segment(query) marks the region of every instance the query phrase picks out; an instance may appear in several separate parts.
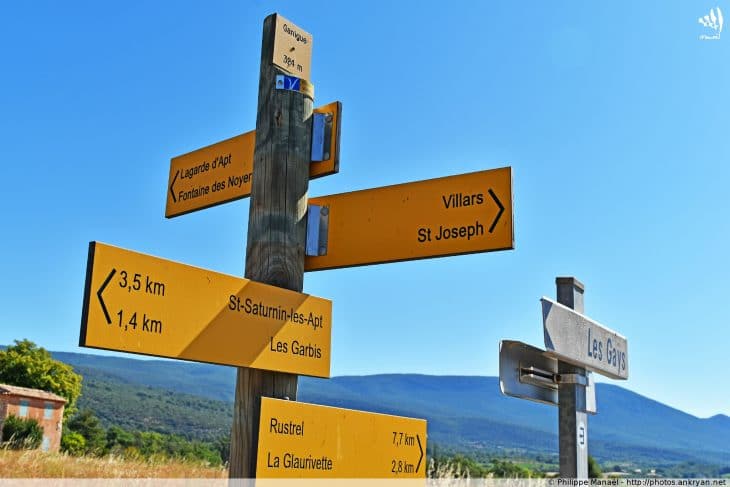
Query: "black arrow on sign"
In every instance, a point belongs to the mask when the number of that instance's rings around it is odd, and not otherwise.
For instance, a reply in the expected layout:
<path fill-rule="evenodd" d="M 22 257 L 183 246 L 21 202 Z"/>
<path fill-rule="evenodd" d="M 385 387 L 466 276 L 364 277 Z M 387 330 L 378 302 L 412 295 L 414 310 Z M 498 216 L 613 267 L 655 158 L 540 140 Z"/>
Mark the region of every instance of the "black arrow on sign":
<path fill-rule="evenodd" d="M 112 323 L 110 316 L 104 302 L 102 298 L 102 294 L 104 290 L 109 283 L 116 272 L 116 268 L 115 270 L 114 267 L 110 273 L 97 292 L 97 296 L 98 298 L 108 324 Z"/>
<path fill-rule="evenodd" d="M 177 170 L 172 182 L 170 185 L 169 190 L 175 204 L 177 201 L 173 188 L 174 185 L 179 174 L 179 170 Z"/>
<path fill-rule="evenodd" d="M 488 191 L 491 196 L 494 200 L 500 209 L 496 217 L 492 223 L 489 229 L 489 233 L 492 233 L 496 225 L 504 211 L 504 207 L 501 203 L 492 189 L 490 188 Z"/>
<path fill-rule="evenodd" d="M 417 466 L 415 471 L 418 472 L 423 458 L 423 451 L 419 435 L 416 435 L 417 440 L 420 452 L 420 456 L 418 461 Z"/>

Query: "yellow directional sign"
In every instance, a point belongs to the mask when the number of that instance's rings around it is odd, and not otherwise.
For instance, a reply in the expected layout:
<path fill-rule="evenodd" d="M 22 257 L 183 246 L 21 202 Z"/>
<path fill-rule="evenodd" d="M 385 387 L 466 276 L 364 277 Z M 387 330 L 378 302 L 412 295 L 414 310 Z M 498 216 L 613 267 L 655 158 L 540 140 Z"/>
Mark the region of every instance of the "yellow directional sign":
<path fill-rule="evenodd" d="M 330 377 L 331 304 L 328 300 L 119 248 L 91 241 L 90 245 L 79 346 L 89 347 L 228 365 L 248 367 L 322 377 Z"/>
<path fill-rule="evenodd" d="M 320 256 L 305 257 L 305 270 L 309 271 L 498 250 L 514 249 L 511 167 L 490 170 L 309 199 L 309 204 L 323 207 L 322 214 L 329 218 L 325 245 L 320 245 Z"/>
<path fill-rule="evenodd" d="M 425 478 L 427 424 L 425 420 L 316 405 L 262 397 L 257 461 L 257 477 L 267 478 Z"/>
<path fill-rule="evenodd" d="M 251 131 L 171 159 L 165 216 L 169 218 L 239 199 L 250 195 L 253 177 L 253 167 L 255 144 L 255 131 Z M 332 128 L 328 146 L 324 152 L 328 157 L 321 161 L 310 163 L 310 179 L 336 173 L 339 169 L 339 147 L 341 102 L 334 102 L 314 110 L 315 113 L 332 114 Z"/>

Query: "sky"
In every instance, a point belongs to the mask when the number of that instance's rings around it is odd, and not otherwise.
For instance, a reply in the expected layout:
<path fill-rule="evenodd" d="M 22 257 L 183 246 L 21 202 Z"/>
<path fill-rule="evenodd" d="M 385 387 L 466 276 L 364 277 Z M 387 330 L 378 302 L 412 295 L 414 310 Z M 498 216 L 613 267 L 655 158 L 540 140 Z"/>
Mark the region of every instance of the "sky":
<path fill-rule="evenodd" d="M 585 314 L 628 338 L 630 379 L 610 382 L 701 417 L 730 413 L 730 389 L 726 377 L 730 330 L 727 308 L 730 270 L 730 163 L 730 26 L 714 41 L 699 38 L 716 33 L 697 21 L 718 6 L 730 20 L 728 0 L 615 2 L 469 1 L 457 2 L 128 1 L 7 2 L 0 5 L 0 148 L 2 236 L 0 250 L 0 344 L 25 337 L 50 350 L 110 354 L 77 347 L 89 241 L 97 241 L 233 275 L 243 275 L 249 201 L 245 199 L 171 219 L 163 218 L 170 158 L 254 129 L 263 18 L 276 11 L 313 35 L 312 72 L 316 106 L 339 100 L 343 107 L 340 173 L 310 182 L 311 197 L 508 166 L 513 170 L 514 250 L 306 273 L 303 291 L 333 300 L 332 375 L 395 373 L 497 376 L 499 340 L 512 339 L 543 347 L 540 296 L 555 297 L 555 276 L 575 276 L 585 284 Z"/>

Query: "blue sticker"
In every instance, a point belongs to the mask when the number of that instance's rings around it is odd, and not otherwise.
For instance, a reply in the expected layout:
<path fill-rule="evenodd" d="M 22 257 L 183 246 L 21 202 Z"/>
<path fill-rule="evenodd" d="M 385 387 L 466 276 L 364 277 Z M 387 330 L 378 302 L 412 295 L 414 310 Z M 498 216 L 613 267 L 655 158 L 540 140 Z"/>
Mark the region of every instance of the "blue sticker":
<path fill-rule="evenodd" d="M 280 89 L 294 91 L 300 91 L 301 82 L 300 78 L 292 76 L 282 75 L 276 75 L 276 89 Z"/>

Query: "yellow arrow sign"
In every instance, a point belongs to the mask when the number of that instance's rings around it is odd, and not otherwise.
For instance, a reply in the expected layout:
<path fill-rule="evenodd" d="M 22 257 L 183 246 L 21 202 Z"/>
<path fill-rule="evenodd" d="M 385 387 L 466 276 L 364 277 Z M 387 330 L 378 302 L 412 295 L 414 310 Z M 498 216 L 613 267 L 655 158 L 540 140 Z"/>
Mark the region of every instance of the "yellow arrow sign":
<path fill-rule="evenodd" d="M 268 398 L 262 398 L 257 459 L 257 477 L 267 478 L 425 478 L 427 424 L 425 420 L 316 405 Z"/>
<path fill-rule="evenodd" d="M 250 195 L 253 176 L 253 167 L 255 144 L 255 131 L 251 131 L 171 159 L 165 216 L 169 218 L 243 198 Z M 324 160 L 310 163 L 310 179 L 337 173 L 339 169 L 339 148 L 341 105 L 339 101 L 314 109 L 314 113 L 331 114 L 332 134 L 328 144 L 323 153 L 329 156 Z"/>
<path fill-rule="evenodd" d="M 90 242 L 79 346 L 89 347 L 236 366 L 248 367 L 322 377 L 330 376 L 331 301 L 316 297 L 95 242 Z"/>
<path fill-rule="evenodd" d="M 315 198 L 309 199 L 309 204 L 327 208 L 328 224 L 325 255 L 305 257 L 305 270 L 309 271 L 488 251 L 514 249 L 511 167 L 497 169 Z"/>

